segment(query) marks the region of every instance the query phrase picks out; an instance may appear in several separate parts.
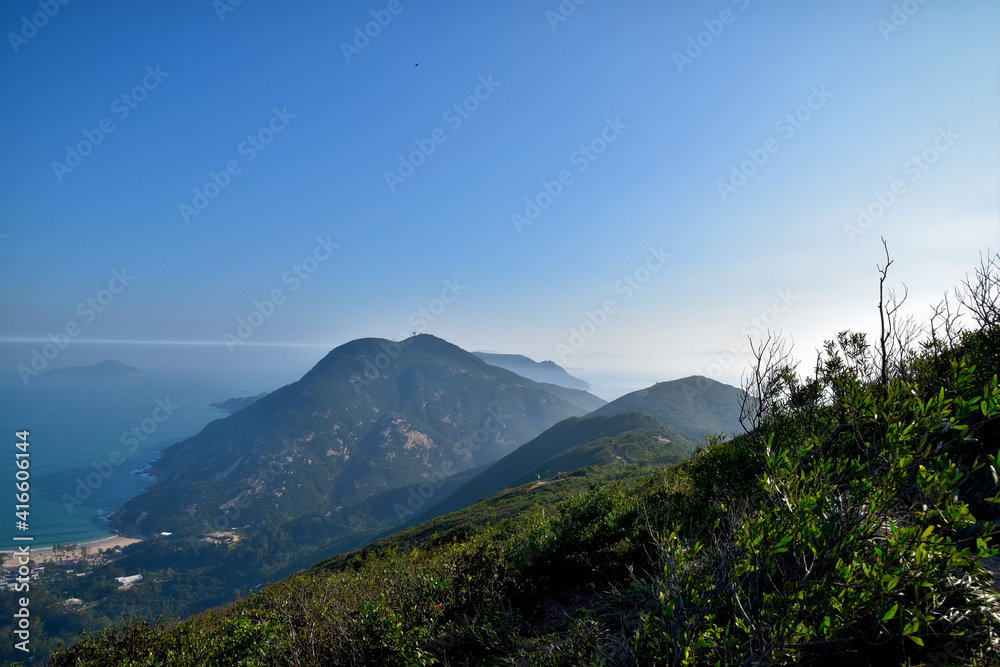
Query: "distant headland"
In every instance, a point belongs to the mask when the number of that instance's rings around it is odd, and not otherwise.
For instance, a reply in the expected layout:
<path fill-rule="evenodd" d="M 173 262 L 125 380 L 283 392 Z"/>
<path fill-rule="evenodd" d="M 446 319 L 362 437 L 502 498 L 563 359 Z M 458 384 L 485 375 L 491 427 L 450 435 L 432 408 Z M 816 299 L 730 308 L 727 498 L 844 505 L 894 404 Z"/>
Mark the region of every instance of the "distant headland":
<path fill-rule="evenodd" d="M 142 370 L 115 360 L 106 360 L 90 366 L 70 367 L 52 370 L 44 374 L 43 377 L 56 378 L 119 378 L 145 376 L 146 372 Z"/>
<path fill-rule="evenodd" d="M 264 392 L 257 395 L 248 397 L 242 396 L 228 399 L 224 401 L 209 404 L 212 407 L 217 407 L 227 411 L 231 414 L 236 412 L 246 407 L 267 395 L 268 392 Z"/>

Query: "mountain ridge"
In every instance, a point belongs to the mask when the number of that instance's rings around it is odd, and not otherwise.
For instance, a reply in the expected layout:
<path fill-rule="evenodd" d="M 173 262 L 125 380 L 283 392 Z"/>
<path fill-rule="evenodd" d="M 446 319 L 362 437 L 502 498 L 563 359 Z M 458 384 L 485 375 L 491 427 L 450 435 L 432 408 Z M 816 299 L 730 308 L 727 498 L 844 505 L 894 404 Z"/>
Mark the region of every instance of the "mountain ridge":
<path fill-rule="evenodd" d="M 654 448 L 661 450 L 656 462 L 663 464 L 679 462 L 695 450 L 694 442 L 651 416 L 637 412 L 626 412 L 608 416 L 603 415 L 568 418 L 551 427 L 537 437 L 495 462 L 479 475 L 460 487 L 432 508 L 435 516 L 459 510 L 500 491 L 516 487 L 541 478 L 547 478 L 598 462 L 597 450 L 610 445 L 612 456 L 625 461 L 614 452 L 612 439 L 629 434 L 637 434 L 651 439 Z M 431 516 L 419 515 L 414 521 L 426 521 Z M 591 451 L 581 451 L 589 445 Z M 604 463 L 611 462 L 605 457 Z"/>
<path fill-rule="evenodd" d="M 656 383 L 649 387 L 626 394 L 590 412 L 587 416 L 611 415 L 632 411 L 648 414 L 693 440 L 700 441 L 706 433 L 724 433 L 728 435 L 743 433 L 743 428 L 739 421 L 742 390 L 703 376 L 693 375 L 684 378 Z"/>
<path fill-rule="evenodd" d="M 504 354 L 479 351 L 472 353 L 490 364 L 501 367 L 538 382 L 554 384 L 567 388 L 588 391 L 592 388 L 589 383 L 570 374 L 563 368 L 551 360 L 537 362 L 527 356 L 516 354 Z"/>

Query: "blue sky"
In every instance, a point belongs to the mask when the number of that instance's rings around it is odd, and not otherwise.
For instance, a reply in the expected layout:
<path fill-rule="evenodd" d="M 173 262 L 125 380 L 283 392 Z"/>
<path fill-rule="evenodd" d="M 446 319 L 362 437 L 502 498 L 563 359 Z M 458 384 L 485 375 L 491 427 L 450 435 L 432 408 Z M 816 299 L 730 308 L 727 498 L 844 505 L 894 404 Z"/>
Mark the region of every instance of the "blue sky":
<path fill-rule="evenodd" d="M 17 0 L 0 8 L 0 85 L 6 93 L 0 166 L 0 241 L 5 307 L 0 310 L 1 372 L 12 378 L 48 336 L 74 323 L 81 329 L 50 366 L 93 362 L 110 356 L 134 363 L 231 371 L 265 363 L 296 377 L 328 349 L 354 338 L 427 331 L 464 347 L 553 359 L 609 392 L 696 373 L 737 384 L 755 317 L 792 336 L 799 357 L 809 361 L 820 342 L 844 329 L 872 330 L 876 322 L 877 273 L 883 235 L 895 260 L 889 279 L 907 287 L 918 319 L 977 262 L 980 252 L 1000 250 L 1000 9 L 988 0 L 881 2 L 562 2 L 241 2 L 201 0 L 96 3 Z M 237 346 L 224 342 L 255 309 L 271 313 Z M 168 341 L 209 345 L 92 345 L 88 341 Z M 859 207 L 875 214 L 863 229 L 857 225 Z M 98 313 L 78 304 L 111 297 Z M 66 146 L 89 153 L 76 163 Z M 128 284 L 112 281 L 124 268 Z"/>

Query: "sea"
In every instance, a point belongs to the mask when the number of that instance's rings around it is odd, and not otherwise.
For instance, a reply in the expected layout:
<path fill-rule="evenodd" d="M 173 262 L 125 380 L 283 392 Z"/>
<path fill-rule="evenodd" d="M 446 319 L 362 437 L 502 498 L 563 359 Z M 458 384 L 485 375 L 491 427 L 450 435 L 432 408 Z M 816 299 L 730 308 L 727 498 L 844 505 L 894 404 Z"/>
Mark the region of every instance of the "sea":
<path fill-rule="evenodd" d="M 168 366 L 147 371 L 145 376 L 117 378 L 31 378 L 26 385 L 18 375 L 7 372 L 0 375 L 0 498 L 8 499 L 0 507 L 0 550 L 9 551 L 25 541 L 14 541 L 13 536 L 30 536 L 33 548 L 92 541 L 113 535 L 108 520 L 111 514 L 155 480 L 142 472 L 170 445 L 196 434 L 209 423 L 229 414 L 209 404 L 240 396 L 252 396 L 297 380 L 310 366 L 297 362 L 279 372 L 211 372 L 195 369 L 182 370 Z M 27 515 L 17 516 L 16 500 L 18 433 L 27 431 L 29 499 Z M 94 358 L 91 364 L 111 357 L 129 364 L 128 355 Z M 17 523 L 27 517 L 25 529 Z"/>

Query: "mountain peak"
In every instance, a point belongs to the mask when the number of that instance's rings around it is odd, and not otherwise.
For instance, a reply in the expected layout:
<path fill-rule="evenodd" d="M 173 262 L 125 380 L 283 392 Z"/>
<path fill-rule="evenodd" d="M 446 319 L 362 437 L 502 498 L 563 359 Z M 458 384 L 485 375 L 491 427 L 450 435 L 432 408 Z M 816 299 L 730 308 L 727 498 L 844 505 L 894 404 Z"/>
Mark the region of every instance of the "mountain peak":
<path fill-rule="evenodd" d="M 589 415 L 611 415 L 629 411 L 642 412 L 652 416 L 690 438 L 699 440 L 707 433 L 739 433 L 743 430 L 739 421 L 742 390 L 704 376 L 695 375 L 684 378 L 656 383 L 650 387 L 627 394 L 599 408 Z"/>
<path fill-rule="evenodd" d="M 147 471 L 158 479 L 145 493 L 130 501 L 112 518 L 115 526 L 127 532 L 173 531 L 177 525 L 214 521 L 219 507 L 242 506 L 240 524 L 261 525 L 267 521 L 326 515 L 343 506 L 337 517 L 345 517 L 353 504 L 366 502 L 375 505 L 364 510 L 365 521 L 387 521 L 385 502 L 400 488 L 425 482 L 435 475 L 453 476 L 480 465 L 491 463 L 565 418 L 582 415 L 604 402 L 584 392 L 539 383 L 488 363 L 457 346 L 435 336 L 422 333 L 399 342 L 378 338 L 355 339 L 330 351 L 302 379 L 274 391 L 225 418 L 214 421 L 195 436 L 168 447 Z"/>

